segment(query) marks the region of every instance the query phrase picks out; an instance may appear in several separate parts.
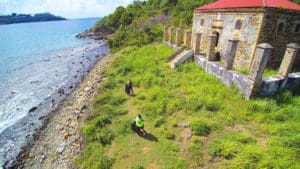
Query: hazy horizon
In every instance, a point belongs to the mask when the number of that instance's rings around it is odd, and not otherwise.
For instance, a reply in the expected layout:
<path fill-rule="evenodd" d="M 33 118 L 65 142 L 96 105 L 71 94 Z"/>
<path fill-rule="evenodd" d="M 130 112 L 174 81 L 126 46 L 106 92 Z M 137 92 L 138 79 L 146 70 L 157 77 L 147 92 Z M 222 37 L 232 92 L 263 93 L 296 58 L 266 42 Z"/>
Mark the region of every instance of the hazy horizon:
<path fill-rule="evenodd" d="M 134 1 L 132 0 L 108 0 L 110 1 L 104 0 L 0 0 L 0 15 L 11 15 L 11 13 L 26 14 L 30 14 L 43 13 L 48 12 L 54 15 L 64 17 L 68 19 L 94 18 L 100 18 L 105 16 L 113 12 L 117 6 L 126 6 Z"/>

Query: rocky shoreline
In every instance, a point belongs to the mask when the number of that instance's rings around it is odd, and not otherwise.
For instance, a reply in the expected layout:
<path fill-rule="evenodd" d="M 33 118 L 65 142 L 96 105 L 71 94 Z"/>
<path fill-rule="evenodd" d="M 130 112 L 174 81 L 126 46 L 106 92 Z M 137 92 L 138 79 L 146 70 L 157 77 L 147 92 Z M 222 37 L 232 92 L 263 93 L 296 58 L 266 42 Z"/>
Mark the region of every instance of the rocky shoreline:
<path fill-rule="evenodd" d="M 106 79 L 102 74 L 106 69 L 107 63 L 111 59 L 111 55 L 107 55 L 102 57 L 84 78 L 75 90 L 68 95 L 58 106 L 56 110 L 49 114 L 46 119 L 44 125 L 37 133 L 35 137 L 22 152 L 18 157 L 15 167 L 16 168 L 76 168 L 74 164 L 74 158 L 82 153 L 83 139 L 80 133 L 80 127 L 86 114 L 90 112 L 89 106 L 91 101 L 97 94 L 99 85 Z"/>
<path fill-rule="evenodd" d="M 87 30 L 83 32 L 76 35 L 75 37 L 81 39 L 87 38 L 89 39 L 100 40 L 105 39 L 102 37 L 105 37 L 103 34 L 94 32 L 92 29 L 88 29 L 90 30 Z"/>
<path fill-rule="evenodd" d="M 18 157 L 15 168 L 44 168 L 42 169 L 51 168 L 76 168 L 74 164 L 74 158 L 81 154 L 83 143 L 83 138 L 80 132 L 80 127 L 84 121 L 84 116 L 90 112 L 89 106 L 91 101 L 97 94 L 99 85 L 105 80 L 105 76 L 101 74 L 106 70 L 107 63 L 111 59 L 112 55 L 107 55 L 102 57 L 84 78 L 80 84 L 58 106 L 56 110 L 49 114 L 46 119 L 44 125 L 37 133 L 33 141 L 29 143 Z"/>
<path fill-rule="evenodd" d="M 2 146 L 0 153 L 1 157 L 1 164 L 3 168 L 70 168 L 73 164 L 65 162 L 61 167 L 61 163 L 55 165 L 53 161 L 62 161 L 60 157 L 70 159 L 79 154 L 81 149 L 82 141 L 79 130 L 79 120 L 82 121 L 85 113 L 89 112 L 88 105 L 90 100 L 97 91 L 97 85 L 103 80 L 99 72 L 103 71 L 110 57 L 109 55 L 104 55 L 108 50 L 105 44 L 100 41 L 92 44 L 90 42 L 90 47 L 82 47 L 86 54 L 81 56 L 81 50 L 73 49 L 70 52 L 77 52 L 81 58 L 74 62 L 78 62 L 79 66 L 84 66 L 83 71 L 72 80 L 65 83 L 59 90 L 49 97 L 44 100 L 37 106 L 30 109 L 27 117 L 22 120 L 2 133 L 0 142 Z M 22 146 L 22 148 L 15 144 L 17 140 Z M 51 159 L 51 163 L 47 164 L 47 159 Z M 24 135 L 24 131 L 31 131 L 31 132 Z M 85 63 L 80 59 L 88 59 Z M 58 136 L 61 132 L 63 140 Z M 17 158 L 16 157 L 15 153 L 19 154 Z M 90 63 L 93 65 L 85 66 Z"/>

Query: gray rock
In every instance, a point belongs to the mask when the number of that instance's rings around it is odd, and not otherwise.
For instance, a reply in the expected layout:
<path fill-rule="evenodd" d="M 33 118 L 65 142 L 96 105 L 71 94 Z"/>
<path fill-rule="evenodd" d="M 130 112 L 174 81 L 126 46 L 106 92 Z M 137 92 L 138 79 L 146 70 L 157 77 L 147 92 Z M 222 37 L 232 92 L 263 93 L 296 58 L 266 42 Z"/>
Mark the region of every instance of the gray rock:
<path fill-rule="evenodd" d="M 185 122 L 181 122 L 183 123 L 178 123 L 177 126 L 180 127 L 184 127 L 185 128 L 189 127 L 189 123 Z"/>
<path fill-rule="evenodd" d="M 189 139 L 193 136 L 193 133 L 192 132 L 188 132 L 186 136 L 188 140 Z"/>
<path fill-rule="evenodd" d="M 71 143 L 74 144 L 76 140 L 75 139 L 74 137 L 71 137 L 70 140 Z"/>
<path fill-rule="evenodd" d="M 56 148 L 57 153 L 61 154 L 64 150 L 66 145 L 66 142 L 62 142 L 57 148 L 57 150 Z"/>

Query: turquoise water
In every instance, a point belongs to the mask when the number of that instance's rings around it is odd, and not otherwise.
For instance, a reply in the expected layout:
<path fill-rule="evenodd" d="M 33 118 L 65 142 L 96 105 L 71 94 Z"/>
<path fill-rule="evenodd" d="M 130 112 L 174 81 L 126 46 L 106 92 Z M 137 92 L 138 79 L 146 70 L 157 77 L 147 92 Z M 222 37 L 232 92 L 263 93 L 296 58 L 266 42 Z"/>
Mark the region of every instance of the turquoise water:
<path fill-rule="evenodd" d="M 100 18 L 94 18 L 92 19 L 82 19 L 62 21 L 41 22 L 6 25 L 0 25 L 0 139 L 0 167 L 6 163 L 11 163 L 16 157 L 21 150 L 22 146 L 26 145 L 29 140 L 32 139 L 35 132 L 43 124 L 43 120 L 66 96 L 76 85 L 95 63 L 99 58 L 109 52 L 103 41 L 97 41 L 85 39 L 78 39 L 74 36 L 83 31 L 92 27 Z"/>
<path fill-rule="evenodd" d="M 84 45 L 91 40 L 84 40 L 75 38 L 75 35 L 83 31 L 92 27 L 100 18 L 93 18 L 91 19 L 83 19 L 60 21 L 27 23 L 7 25 L 0 25 L 0 104 L 0 133 L 27 113 L 25 108 L 32 106 L 40 97 L 36 94 L 32 94 L 34 88 L 30 79 L 41 80 L 45 79 L 47 75 L 40 74 L 36 74 L 37 69 L 33 69 L 34 65 L 41 61 L 49 59 L 49 57 L 53 55 L 73 47 Z M 26 84 L 25 81 L 29 81 Z"/>
<path fill-rule="evenodd" d="M 25 66 L 37 60 L 40 60 L 47 57 L 49 53 L 85 43 L 85 40 L 80 40 L 75 38 L 76 34 L 85 30 L 92 27 L 98 19 L 92 18 L 94 19 L 83 19 L 62 21 L 46 22 L 40 22 L 19 24 L 5 25 L 0 25 L 0 74 L 1 72 L 0 81 L 0 92 L 4 90 L 9 83 L 9 76 L 11 76 L 15 70 L 20 69 Z"/>

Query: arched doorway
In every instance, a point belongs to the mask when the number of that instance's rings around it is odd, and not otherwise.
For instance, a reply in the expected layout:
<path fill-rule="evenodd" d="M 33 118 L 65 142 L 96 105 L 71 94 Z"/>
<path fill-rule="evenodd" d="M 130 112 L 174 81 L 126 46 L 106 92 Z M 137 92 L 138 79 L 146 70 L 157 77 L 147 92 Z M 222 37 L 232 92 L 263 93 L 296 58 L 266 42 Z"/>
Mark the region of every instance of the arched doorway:
<path fill-rule="evenodd" d="M 219 32 L 215 31 L 212 33 L 215 37 L 216 35 L 215 48 L 215 57 L 216 61 L 220 61 L 221 57 L 220 59 L 220 51 L 218 50 L 219 40 L 219 36 L 220 36 Z"/>
<path fill-rule="evenodd" d="M 220 36 L 219 32 L 214 31 L 213 34 L 214 35 L 216 36 L 216 42 L 215 47 L 218 47 L 219 40 L 219 36 Z"/>

